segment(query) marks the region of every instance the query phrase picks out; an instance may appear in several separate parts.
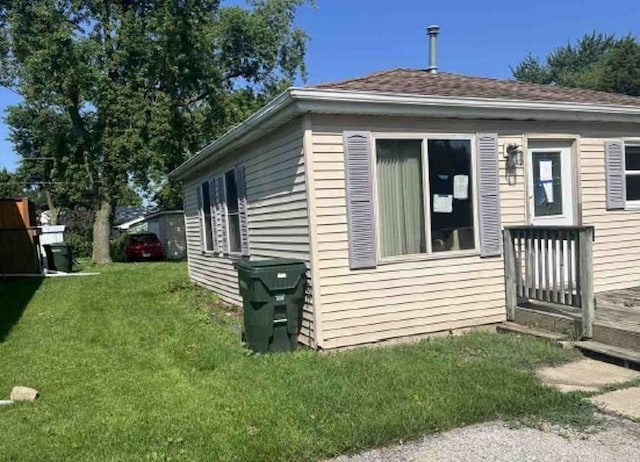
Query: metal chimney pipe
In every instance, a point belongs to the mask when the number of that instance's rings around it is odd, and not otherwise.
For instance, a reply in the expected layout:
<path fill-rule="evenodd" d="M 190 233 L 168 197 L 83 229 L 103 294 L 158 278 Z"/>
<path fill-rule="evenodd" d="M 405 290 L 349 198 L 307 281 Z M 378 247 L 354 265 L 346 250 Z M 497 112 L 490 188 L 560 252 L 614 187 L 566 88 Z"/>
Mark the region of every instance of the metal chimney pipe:
<path fill-rule="evenodd" d="M 427 33 L 429 37 L 429 67 L 427 68 L 428 72 L 433 74 L 437 74 L 438 70 L 437 61 L 437 40 L 440 29 L 440 26 L 436 25 L 432 25 L 427 27 Z"/>

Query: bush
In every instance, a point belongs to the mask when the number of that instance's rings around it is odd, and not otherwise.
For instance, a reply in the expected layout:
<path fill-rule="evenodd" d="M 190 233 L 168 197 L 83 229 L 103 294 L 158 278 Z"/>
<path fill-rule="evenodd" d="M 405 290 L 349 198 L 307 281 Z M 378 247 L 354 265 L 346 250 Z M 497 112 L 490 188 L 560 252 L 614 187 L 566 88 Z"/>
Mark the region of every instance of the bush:
<path fill-rule="evenodd" d="M 81 258 L 90 257 L 92 253 L 92 234 L 90 231 L 89 233 L 83 232 L 72 231 L 65 233 L 65 242 L 71 246 L 74 258 Z"/>
<path fill-rule="evenodd" d="M 113 262 L 121 262 L 125 261 L 124 245 L 127 235 L 128 234 L 124 233 L 117 238 L 110 240 L 110 252 Z"/>
<path fill-rule="evenodd" d="M 65 225 L 65 242 L 69 244 L 72 248 L 74 257 L 79 258 L 91 257 L 92 252 L 93 230 L 91 225 L 92 221 L 92 214 L 90 210 L 85 207 L 77 207 L 73 208 L 65 209 L 61 212 L 59 224 Z"/>

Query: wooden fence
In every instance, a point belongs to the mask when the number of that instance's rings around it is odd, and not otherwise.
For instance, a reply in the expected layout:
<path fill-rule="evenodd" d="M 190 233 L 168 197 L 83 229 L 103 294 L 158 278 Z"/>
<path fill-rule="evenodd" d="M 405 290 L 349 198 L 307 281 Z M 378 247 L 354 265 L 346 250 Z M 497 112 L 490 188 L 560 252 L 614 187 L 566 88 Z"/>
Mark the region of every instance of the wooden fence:
<path fill-rule="evenodd" d="M 504 228 L 504 238 L 505 250 L 504 254 L 507 314 L 508 319 L 513 320 L 516 307 L 520 301 L 534 300 L 580 308 L 582 316 L 582 332 L 584 337 L 591 337 L 595 305 L 593 290 L 592 265 L 592 245 L 594 238 L 594 228 L 582 226 L 560 227 L 534 226 L 519 226 Z"/>
<path fill-rule="evenodd" d="M 36 274 L 40 272 L 40 265 L 38 253 L 38 230 L 36 226 L 34 209 L 31 203 L 26 199 L 14 200 L 0 199 L 0 275 L 27 274 Z"/>

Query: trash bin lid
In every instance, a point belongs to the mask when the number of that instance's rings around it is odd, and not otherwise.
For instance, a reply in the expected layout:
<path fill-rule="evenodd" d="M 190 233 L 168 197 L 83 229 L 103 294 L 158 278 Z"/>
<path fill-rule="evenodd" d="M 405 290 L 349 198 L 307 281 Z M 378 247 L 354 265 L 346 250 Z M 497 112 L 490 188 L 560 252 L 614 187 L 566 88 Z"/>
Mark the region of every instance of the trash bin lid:
<path fill-rule="evenodd" d="M 246 259 L 240 260 L 235 263 L 235 268 L 244 270 L 259 269 L 273 267 L 287 266 L 298 265 L 305 265 L 305 262 L 301 260 L 284 258 L 273 258 L 275 259 L 255 260 L 250 260 Z"/>
<path fill-rule="evenodd" d="M 306 267 L 304 261 L 293 259 L 270 259 L 266 260 L 240 260 L 234 265 L 238 272 L 241 279 L 248 277 L 255 280 L 260 280 L 268 290 L 289 290 L 295 288 L 301 279 L 305 277 Z"/>
<path fill-rule="evenodd" d="M 53 248 L 57 248 L 55 247 L 62 248 L 66 248 L 70 247 L 69 244 L 62 242 L 57 242 L 59 243 L 55 243 L 45 244 Z"/>

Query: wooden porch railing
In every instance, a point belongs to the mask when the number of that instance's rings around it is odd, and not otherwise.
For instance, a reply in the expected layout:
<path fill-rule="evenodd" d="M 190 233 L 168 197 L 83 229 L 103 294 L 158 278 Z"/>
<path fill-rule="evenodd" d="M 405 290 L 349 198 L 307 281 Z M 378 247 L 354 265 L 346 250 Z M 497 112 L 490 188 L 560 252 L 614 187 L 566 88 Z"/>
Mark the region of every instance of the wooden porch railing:
<path fill-rule="evenodd" d="M 593 290 L 592 263 L 592 251 L 594 236 L 594 228 L 589 226 L 552 227 L 542 226 L 516 226 L 504 228 L 504 254 L 507 318 L 513 321 L 517 304 L 524 300 L 534 300 L 580 308 L 582 315 L 582 336 L 588 338 L 592 337 L 595 304 Z"/>

